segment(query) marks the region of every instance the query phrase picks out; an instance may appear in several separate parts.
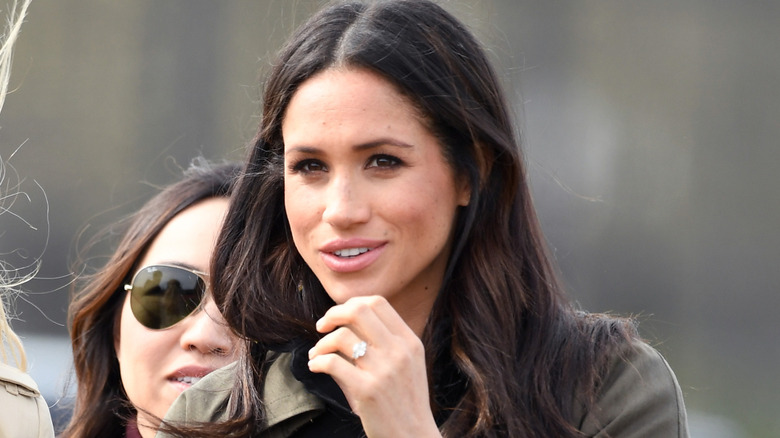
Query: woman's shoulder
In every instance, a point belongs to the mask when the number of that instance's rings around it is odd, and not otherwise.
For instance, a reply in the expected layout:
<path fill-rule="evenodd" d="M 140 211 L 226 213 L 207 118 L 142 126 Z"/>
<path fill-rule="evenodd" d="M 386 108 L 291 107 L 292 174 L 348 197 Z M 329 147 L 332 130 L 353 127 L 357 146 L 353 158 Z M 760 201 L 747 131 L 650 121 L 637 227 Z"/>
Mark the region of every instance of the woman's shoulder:
<path fill-rule="evenodd" d="M 633 340 L 618 349 L 611 359 L 607 374 L 603 378 L 596 395 L 595 404 L 576 418 L 580 418 L 579 429 L 587 436 L 636 437 L 688 437 L 687 418 L 681 388 L 673 371 L 665 359 L 657 350 L 641 340 Z"/>
<path fill-rule="evenodd" d="M 0 382 L 6 387 L 6 391 L 12 390 L 10 388 L 17 387 L 24 395 L 34 397 L 40 395 L 38 388 L 34 380 L 26 373 L 10 365 L 0 362 Z"/>
<path fill-rule="evenodd" d="M 29 375 L 7 364 L 0 363 L 0 436 L 29 437 L 53 437 L 54 435 L 49 409 L 41 395 L 35 382 Z"/>

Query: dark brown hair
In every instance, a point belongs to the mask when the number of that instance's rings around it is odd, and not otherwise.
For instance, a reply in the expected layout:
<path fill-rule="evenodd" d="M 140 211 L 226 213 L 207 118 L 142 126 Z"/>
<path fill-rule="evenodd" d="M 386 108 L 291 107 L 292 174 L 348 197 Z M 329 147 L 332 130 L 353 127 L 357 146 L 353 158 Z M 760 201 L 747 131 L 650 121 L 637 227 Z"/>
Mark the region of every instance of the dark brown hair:
<path fill-rule="evenodd" d="M 90 437 L 124 436 L 126 419 L 135 413 L 123 389 L 114 343 L 117 321 L 126 293 L 122 287 L 129 280 L 146 250 L 166 224 L 180 212 L 202 200 L 215 197 L 229 197 L 241 168 L 236 163 L 210 164 L 202 160 L 194 160 L 192 165 L 185 171 L 182 179 L 164 189 L 147 202 L 139 211 L 124 219 L 121 226 L 127 227 L 122 238 L 109 260 L 98 272 L 83 277 L 74 288 L 68 312 L 75 373 L 78 385 L 74 411 L 70 422 L 62 436 L 83 438 Z"/>
<path fill-rule="evenodd" d="M 262 122 L 232 204 L 213 261 L 215 298 L 233 329 L 253 342 L 232 397 L 231 421 L 220 426 L 246 435 L 264 420 L 260 390 L 269 353 L 293 339 L 317 340 L 314 323 L 333 303 L 298 253 L 291 238 L 283 200 L 283 142 L 281 126 L 290 99 L 304 81 L 329 68 L 365 69 L 388 80 L 418 108 L 459 178 L 467 178 L 471 188 L 470 204 L 459 211 L 455 226 L 455 240 L 443 283 L 423 335 L 433 408 L 445 437 L 517 436 L 534 437 L 577 437 L 573 406 L 591 404 L 609 357 L 637 333 L 631 321 L 577 312 L 562 293 L 532 203 L 520 145 L 499 82 L 479 43 L 457 19 L 436 4 L 423 0 L 388 1 L 339 3 L 323 9 L 299 29 L 281 51 L 265 85 Z M 441 364 L 449 364 L 466 383 L 457 405 L 444 412 L 440 403 Z"/>

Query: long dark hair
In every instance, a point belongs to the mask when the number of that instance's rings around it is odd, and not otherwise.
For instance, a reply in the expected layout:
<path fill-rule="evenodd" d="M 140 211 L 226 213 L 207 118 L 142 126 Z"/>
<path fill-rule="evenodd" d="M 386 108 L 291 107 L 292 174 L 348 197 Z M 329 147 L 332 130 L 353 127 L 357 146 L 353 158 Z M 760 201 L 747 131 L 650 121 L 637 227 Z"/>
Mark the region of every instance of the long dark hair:
<path fill-rule="evenodd" d="M 99 271 L 85 276 L 76 283 L 68 310 L 74 369 L 78 385 L 73 415 L 62 436 L 84 438 L 91 437 L 124 436 L 126 420 L 135 413 L 123 389 L 114 343 L 119 315 L 125 295 L 123 286 L 133 274 L 137 263 L 151 243 L 170 220 L 183 210 L 202 200 L 215 197 L 230 197 L 241 166 L 234 163 L 211 164 L 203 160 L 195 160 L 185 172 L 182 179 L 167 187 L 148 201 L 140 210 L 123 220 L 122 224 L 126 229 L 121 240 L 109 260 Z"/>
<path fill-rule="evenodd" d="M 281 124 L 290 99 L 303 82 L 327 68 L 366 69 L 387 79 L 416 106 L 459 178 L 467 178 L 471 188 L 470 204 L 459 211 L 454 233 L 455 241 L 444 280 L 423 335 L 434 410 L 443 434 L 450 437 L 480 436 L 578 436 L 571 407 L 591 404 L 610 355 L 636 333 L 630 321 L 576 312 L 562 293 L 533 206 L 519 142 L 498 80 L 479 43 L 459 21 L 435 3 L 421 0 L 338 3 L 319 12 L 298 30 L 281 52 L 265 85 L 262 122 L 249 155 L 247 166 L 237 189 L 213 261 L 215 298 L 230 325 L 250 342 L 250 355 L 244 358 L 231 405 L 231 421 L 221 425 L 245 435 L 264 420 L 259 391 L 270 352 L 293 339 L 317 340 L 314 323 L 334 303 L 299 255 L 292 240 L 283 202 L 283 143 Z M 444 407 L 440 401 L 441 363 L 454 368 L 464 388 L 455 406 Z"/>

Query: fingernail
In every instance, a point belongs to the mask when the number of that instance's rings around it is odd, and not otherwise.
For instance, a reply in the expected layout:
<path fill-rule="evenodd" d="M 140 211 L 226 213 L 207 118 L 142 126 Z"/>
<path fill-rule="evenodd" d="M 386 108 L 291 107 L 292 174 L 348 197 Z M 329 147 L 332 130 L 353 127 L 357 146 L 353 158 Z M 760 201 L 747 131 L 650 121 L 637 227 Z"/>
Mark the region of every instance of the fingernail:
<path fill-rule="evenodd" d="M 308 350 L 308 358 L 311 359 L 313 358 L 313 352 L 314 348 L 310 348 L 312 349 Z"/>

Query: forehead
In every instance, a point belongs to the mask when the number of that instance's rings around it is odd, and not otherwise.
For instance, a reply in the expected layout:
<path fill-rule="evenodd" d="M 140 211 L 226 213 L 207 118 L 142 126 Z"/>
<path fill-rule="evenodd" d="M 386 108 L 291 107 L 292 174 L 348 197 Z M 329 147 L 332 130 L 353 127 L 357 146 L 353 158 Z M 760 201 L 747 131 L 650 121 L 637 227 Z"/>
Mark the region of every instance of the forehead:
<path fill-rule="evenodd" d="M 319 72 L 301 83 L 293 94 L 290 104 L 294 101 L 302 99 L 313 100 L 317 98 L 332 98 L 342 96 L 348 98 L 362 97 L 362 94 L 368 92 L 374 94 L 374 98 L 389 98 L 394 99 L 400 104 L 407 104 L 403 95 L 393 83 L 382 76 L 369 70 L 360 68 L 337 68 L 333 67 Z M 380 89 L 382 94 L 376 94 Z"/>
<path fill-rule="evenodd" d="M 395 121 L 418 125 L 430 131 L 426 118 L 421 117 L 418 107 L 394 84 L 382 76 L 367 69 L 353 68 L 331 68 L 316 74 L 302 83 L 292 96 L 283 116 L 281 127 L 285 143 L 291 140 L 291 136 L 304 135 L 313 128 L 332 127 L 357 120 L 365 121 L 364 129 L 376 129 L 386 122 Z"/>
<path fill-rule="evenodd" d="M 138 264 L 139 267 L 157 263 L 189 265 L 205 272 L 208 268 L 211 255 L 228 206 L 228 200 L 224 198 L 210 198 L 199 202 L 185 209 L 171 219 L 154 239 Z"/>

